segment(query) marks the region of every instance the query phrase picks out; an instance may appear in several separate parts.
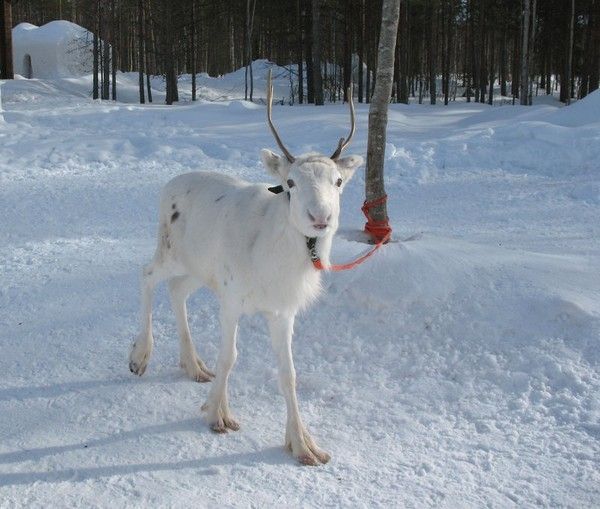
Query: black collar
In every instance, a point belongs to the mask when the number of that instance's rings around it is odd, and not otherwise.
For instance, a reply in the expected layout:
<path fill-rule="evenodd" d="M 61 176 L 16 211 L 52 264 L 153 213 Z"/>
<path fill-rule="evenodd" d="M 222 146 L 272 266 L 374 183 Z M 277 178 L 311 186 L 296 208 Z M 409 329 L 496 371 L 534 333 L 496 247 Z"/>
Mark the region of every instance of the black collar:
<path fill-rule="evenodd" d="M 307 246 L 309 252 L 309 256 L 312 262 L 315 262 L 319 260 L 319 257 L 316 251 L 316 247 L 317 239 L 316 237 L 305 237 Z"/>

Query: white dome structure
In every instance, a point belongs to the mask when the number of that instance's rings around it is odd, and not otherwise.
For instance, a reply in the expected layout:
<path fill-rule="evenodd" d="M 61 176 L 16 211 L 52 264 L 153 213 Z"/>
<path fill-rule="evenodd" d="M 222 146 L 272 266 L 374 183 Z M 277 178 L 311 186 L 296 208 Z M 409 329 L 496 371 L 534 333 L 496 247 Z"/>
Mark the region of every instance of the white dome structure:
<path fill-rule="evenodd" d="M 93 34 L 79 25 L 63 20 L 56 20 L 39 27 L 29 23 L 21 23 L 12 30 L 13 46 L 13 58 L 14 72 L 26 78 L 59 78 L 85 75 L 92 73 L 93 59 L 92 46 Z"/>

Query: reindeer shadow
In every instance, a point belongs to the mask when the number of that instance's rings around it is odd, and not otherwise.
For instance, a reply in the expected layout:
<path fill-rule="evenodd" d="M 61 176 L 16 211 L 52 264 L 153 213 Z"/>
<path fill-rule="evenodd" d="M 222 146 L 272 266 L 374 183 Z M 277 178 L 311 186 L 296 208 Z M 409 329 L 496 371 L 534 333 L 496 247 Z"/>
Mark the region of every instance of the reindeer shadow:
<path fill-rule="evenodd" d="M 122 377 L 109 380 L 102 379 L 61 383 L 43 386 L 34 386 L 11 388 L 0 390 L 0 401 L 33 399 L 38 398 L 50 398 L 57 397 L 70 392 L 76 392 L 117 385 L 121 386 L 132 382 L 134 378 L 127 376 Z"/>
<path fill-rule="evenodd" d="M 103 438 L 87 441 L 82 443 L 29 449 L 0 454 L 0 464 L 4 464 L 28 461 L 35 461 L 47 456 L 65 453 L 71 451 L 100 447 L 122 441 L 130 439 L 138 438 L 142 435 L 172 432 L 191 431 L 197 431 L 199 427 L 198 419 L 189 419 L 179 422 L 171 422 L 157 425 L 149 426 L 129 431 L 119 432 Z"/>
<path fill-rule="evenodd" d="M 199 475 L 213 475 L 219 473 L 214 467 L 232 465 L 253 466 L 259 464 L 282 465 L 286 464 L 295 465 L 293 458 L 285 453 L 282 447 L 269 447 L 265 449 L 175 462 L 128 464 L 81 468 L 69 468 L 51 471 L 36 471 L 0 474 L 0 487 L 5 486 L 29 484 L 39 481 L 50 483 L 55 483 L 68 481 L 79 482 L 106 477 L 146 472 L 174 471 L 188 469 L 196 470 Z M 138 438 L 142 435 L 191 431 L 206 435 L 213 434 L 199 425 L 199 419 L 194 418 L 176 422 L 170 422 L 117 433 L 106 437 L 85 442 L 57 446 L 28 449 L 0 454 L 0 465 L 12 463 L 39 460 L 43 457 L 108 445 L 125 440 Z"/>
<path fill-rule="evenodd" d="M 282 447 L 269 447 L 264 449 L 176 462 L 112 465 L 83 468 L 69 468 L 51 471 L 36 471 L 12 473 L 0 473 L 0 487 L 4 486 L 30 484 L 37 481 L 53 483 L 68 481 L 80 482 L 92 479 L 143 472 L 153 472 L 189 469 L 197 470 L 200 475 L 212 475 L 218 473 L 215 467 L 235 464 L 242 465 L 270 464 L 274 465 L 295 464 L 293 458 L 285 453 Z M 106 446 L 128 440 L 134 440 L 146 435 L 169 433 L 192 432 L 197 435 L 214 436 L 209 429 L 201 424 L 201 419 L 197 417 L 183 420 L 163 423 L 115 433 L 108 436 L 83 442 L 54 446 L 24 449 L 10 452 L 0 453 L 0 465 L 38 461 L 45 457 Z M 41 398 L 56 397 L 69 392 L 91 390 L 101 387 L 136 383 L 136 378 L 128 376 L 107 380 L 95 380 L 61 383 L 53 385 L 5 389 L 0 392 L 0 400 Z M 146 379 L 158 378 L 163 383 L 172 383 L 181 381 L 183 375 L 178 373 L 168 374 L 162 373 Z"/>
<path fill-rule="evenodd" d="M 97 467 L 79 468 L 70 468 L 52 471 L 38 471 L 0 474 L 0 487 L 6 486 L 30 484 L 40 481 L 48 483 L 56 483 L 68 481 L 73 482 L 81 482 L 106 477 L 119 476 L 144 472 L 178 471 L 188 469 L 194 469 L 198 475 L 216 475 L 220 472 L 215 467 L 235 464 L 249 466 L 260 464 L 281 465 L 288 464 L 292 467 L 295 463 L 291 457 L 287 457 L 281 447 L 270 447 L 262 450 L 174 462 L 116 465 L 109 465 Z M 78 444 L 74 446 L 64 446 L 66 447 L 81 448 L 84 444 Z"/>

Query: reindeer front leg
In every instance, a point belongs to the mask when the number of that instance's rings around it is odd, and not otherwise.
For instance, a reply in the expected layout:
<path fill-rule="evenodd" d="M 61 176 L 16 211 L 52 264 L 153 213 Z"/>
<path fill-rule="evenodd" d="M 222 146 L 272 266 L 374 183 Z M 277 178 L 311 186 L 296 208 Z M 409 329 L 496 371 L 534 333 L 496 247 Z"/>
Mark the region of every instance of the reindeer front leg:
<path fill-rule="evenodd" d="M 267 317 L 269 325 L 272 343 L 278 362 L 280 387 L 286 402 L 287 409 L 286 446 L 291 450 L 293 455 L 301 463 L 307 465 L 315 465 L 328 462 L 330 458 L 329 454 L 321 450 L 315 443 L 303 424 L 300 416 L 296 393 L 296 376 L 293 362 L 291 346 L 295 316 L 270 313 Z"/>

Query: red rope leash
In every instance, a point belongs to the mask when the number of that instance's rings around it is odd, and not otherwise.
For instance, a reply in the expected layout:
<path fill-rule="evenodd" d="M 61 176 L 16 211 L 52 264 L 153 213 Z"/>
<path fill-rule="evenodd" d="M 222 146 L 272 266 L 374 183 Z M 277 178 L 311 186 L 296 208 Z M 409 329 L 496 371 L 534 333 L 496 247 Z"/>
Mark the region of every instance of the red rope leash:
<path fill-rule="evenodd" d="M 387 201 L 387 194 L 383 196 L 370 202 L 365 201 L 361 209 L 367 218 L 367 222 L 365 226 L 365 230 L 377 243 L 370 251 L 351 262 L 345 264 L 331 265 L 328 270 L 337 272 L 351 269 L 362 263 L 367 259 L 384 244 L 388 242 L 391 236 L 392 230 L 388 223 L 387 219 L 383 221 L 376 221 L 371 218 L 368 211 L 373 207 L 383 204 Z M 314 245 L 308 244 L 309 250 L 314 267 L 318 270 L 327 270 L 322 264 L 321 260 L 317 257 Z"/>

